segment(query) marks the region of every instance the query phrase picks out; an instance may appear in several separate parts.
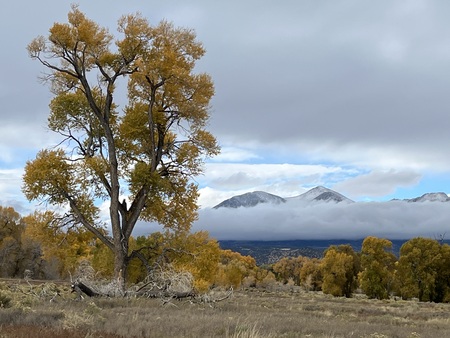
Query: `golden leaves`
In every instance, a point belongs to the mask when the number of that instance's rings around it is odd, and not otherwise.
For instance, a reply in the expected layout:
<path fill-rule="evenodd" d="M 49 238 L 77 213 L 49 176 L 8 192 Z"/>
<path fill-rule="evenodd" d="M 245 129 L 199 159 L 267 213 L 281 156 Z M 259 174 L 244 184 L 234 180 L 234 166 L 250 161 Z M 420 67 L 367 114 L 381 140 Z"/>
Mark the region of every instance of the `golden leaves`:
<path fill-rule="evenodd" d="M 118 22 L 118 31 L 124 34 L 124 38 L 116 42 L 119 51 L 125 60 L 134 60 L 137 55 L 141 55 L 146 49 L 151 38 L 151 27 L 146 19 L 139 14 L 127 15 L 120 18 Z"/>
<path fill-rule="evenodd" d="M 365 293 L 371 298 L 383 299 L 389 297 L 389 293 L 393 287 L 394 273 L 396 258 L 394 254 L 390 251 L 392 247 L 392 242 L 386 239 L 382 239 L 370 236 L 363 240 L 361 252 L 361 268 L 362 270 L 359 274 L 359 278 L 360 286 Z"/>
<path fill-rule="evenodd" d="M 256 263 L 253 257 L 249 256 L 244 256 L 236 252 L 229 250 L 221 250 L 220 261 L 219 266 L 219 270 L 217 274 L 215 283 L 222 286 L 228 287 L 232 286 L 237 289 L 241 284 L 245 277 L 255 274 L 257 270 Z"/>
<path fill-rule="evenodd" d="M 58 272 L 61 277 L 65 277 L 69 273 L 73 273 L 82 260 L 91 259 L 94 248 L 93 243 L 93 235 L 84 228 L 68 227 L 64 225 L 63 218 L 55 213 L 50 211 L 36 212 L 24 218 L 26 226 L 24 236 L 39 243 L 43 252 L 43 257 L 49 262 L 56 263 L 58 267 Z"/>
<path fill-rule="evenodd" d="M 41 150 L 37 155 L 35 160 L 27 162 L 25 168 L 23 192 L 29 200 L 47 197 L 51 203 L 62 203 L 66 201 L 67 196 L 72 193 L 72 170 L 70 165 L 65 159 L 64 151 L 60 150 Z"/>
<path fill-rule="evenodd" d="M 45 45 L 46 41 L 44 36 L 38 36 L 29 43 L 27 47 L 28 52 L 30 57 L 34 59 L 35 58 L 39 57 L 40 53 L 45 50 Z"/>
<path fill-rule="evenodd" d="M 432 239 L 419 237 L 410 240 L 403 244 L 400 250 L 400 256 L 397 267 L 397 278 L 399 282 L 399 289 L 403 297 L 417 297 L 421 301 L 441 301 L 445 298 L 450 299 L 450 287 L 448 283 L 449 274 L 448 269 L 450 261 L 450 257 L 447 244 L 440 245 L 438 241 Z"/>
<path fill-rule="evenodd" d="M 215 279 L 221 250 L 217 241 L 210 238 L 208 233 L 205 231 L 201 231 L 192 234 L 182 233 L 174 235 L 168 244 L 168 246 L 175 249 L 173 252 L 173 263 L 174 267 L 181 271 L 187 271 L 191 272 L 194 278 L 194 285 L 198 291 L 206 291 L 213 283 Z"/>
<path fill-rule="evenodd" d="M 356 287 L 356 278 L 359 271 L 359 261 L 357 256 L 350 245 L 341 245 L 339 246 L 332 246 L 327 249 L 324 257 L 321 263 L 321 267 L 323 275 L 323 280 L 322 289 L 324 293 L 331 294 L 335 296 L 343 296 L 350 297 L 353 291 Z"/>
<path fill-rule="evenodd" d="M 66 43 L 60 43 L 60 46 L 65 49 L 72 50 L 86 51 L 88 54 L 97 55 L 106 49 L 112 39 L 112 37 L 106 28 L 101 28 L 98 24 L 91 20 L 90 20 L 74 5 L 71 12 L 68 13 L 68 18 L 69 24 L 61 24 L 55 23 L 50 32 L 50 41 L 55 38 L 59 41 L 66 41 Z"/>
<path fill-rule="evenodd" d="M 25 173 L 23 177 L 24 184 L 22 188 L 25 195 L 29 200 L 38 199 L 45 199 L 52 204 L 62 204 L 70 202 L 83 214 L 86 220 L 93 222 L 96 218 L 98 213 L 98 209 L 95 205 L 88 187 L 84 184 L 88 182 L 84 176 L 77 172 L 77 165 L 67 159 L 62 149 L 55 150 L 41 150 L 38 154 L 35 160 L 26 162 Z"/>
<path fill-rule="evenodd" d="M 62 54 L 63 51 L 68 50 L 74 50 L 76 46 L 76 40 L 72 33 L 71 27 L 67 24 L 55 23 L 50 29 L 49 41 L 51 42 L 53 47 L 52 50 L 55 52 L 60 52 L 57 54 Z"/>

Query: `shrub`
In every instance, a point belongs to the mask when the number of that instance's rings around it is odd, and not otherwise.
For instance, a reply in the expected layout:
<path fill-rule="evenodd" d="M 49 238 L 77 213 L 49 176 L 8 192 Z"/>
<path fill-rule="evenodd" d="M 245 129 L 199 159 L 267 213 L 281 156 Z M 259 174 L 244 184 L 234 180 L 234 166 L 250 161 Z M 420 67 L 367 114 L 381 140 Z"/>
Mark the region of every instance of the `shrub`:
<path fill-rule="evenodd" d="M 8 308 L 12 306 L 12 300 L 5 292 L 1 291 L 0 292 L 0 308 Z"/>

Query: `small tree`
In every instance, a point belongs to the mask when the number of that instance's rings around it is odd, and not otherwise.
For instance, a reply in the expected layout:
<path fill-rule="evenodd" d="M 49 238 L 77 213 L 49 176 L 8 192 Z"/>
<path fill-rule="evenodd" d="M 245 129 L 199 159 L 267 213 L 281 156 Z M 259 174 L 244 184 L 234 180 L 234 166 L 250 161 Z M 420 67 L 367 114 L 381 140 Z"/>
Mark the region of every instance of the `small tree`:
<path fill-rule="evenodd" d="M 23 252 L 21 246 L 21 240 L 24 229 L 24 224 L 23 220 L 17 212 L 11 207 L 0 207 L 0 277 L 15 277 L 21 274 L 19 261 L 22 259 Z"/>
<path fill-rule="evenodd" d="M 392 289 L 394 278 L 394 273 L 396 258 L 394 254 L 390 251 L 392 248 L 392 242 L 386 239 L 381 239 L 370 236 L 363 241 L 361 252 L 361 267 L 362 271 L 359 274 L 359 283 L 361 288 L 369 298 L 385 299 L 389 297 L 389 294 Z"/>
<path fill-rule="evenodd" d="M 204 231 L 193 233 L 173 236 L 168 240 L 163 250 L 167 249 L 166 259 L 170 262 L 177 271 L 187 271 L 191 273 L 194 279 L 193 286 L 198 292 L 203 292 L 209 289 L 213 284 L 217 274 L 221 252 L 218 242 L 214 239 L 210 238 L 208 232 Z"/>
<path fill-rule="evenodd" d="M 56 267 L 58 274 L 57 278 L 63 278 L 68 277 L 68 274 L 73 274 L 81 261 L 90 259 L 93 251 L 95 247 L 93 234 L 84 228 L 80 228 L 69 226 L 68 228 L 52 211 L 40 212 L 37 211 L 24 218 L 26 228 L 24 234 L 28 237 L 40 243 L 43 258 L 49 263 L 54 263 Z"/>
<path fill-rule="evenodd" d="M 320 265 L 321 261 L 317 258 L 313 258 L 307 260 L 302 267 L 300 271 L 300 276 L 301 284 L 306 290 L 317 291 L 322 290 L 322 283 L 323 279 L 322 272 Z"/>
<path fill-rule="evenodd" d="M 28 51 L 31 58 L 39 61 L 49 72 L 44 79 L 50 82 L 54 97 L 50 104 L 49 128 L 63 137 L 59 147 L 40 151 L 35 160 L 26 163 L 23 190 L 29 200 L 40 199 L 57 206 L 70 206 L 68 216 L 74 224 L 84 226 L 104 243 L 114 254 L 114 274 L 124 282 L 130 257 L 129 240 L 138 220 L 155 221 L 174 231 L 187 231 L 197 216 L 197 187 L 190 179 L 201 172 L 204 157 L 218 154 L 217 140 L 205 129 L 209 116 L 209 103 L 214 91 L 209 75 L 194 73 L 195 62 L 206 52 L 191 30 L 176 28 L 166 21 L 152 27 L 140 14 L 123 16 L 118 22 L 118 30 L 123 38 L 115 40 L 107 30 L 86 17 L 76 6 L 72 6 L 67 23 L 56 23 L 51 27 L 48 38 L 38 37 L 29 44 Z M 120 112 L 115 99 L 121 95 L 115 92 L 120 80 L 128 79 L 128 103 Z M 99 204 L 107 201 L 112 238 L 101 230 L 104 226 L 99 213 Z"/>
<path fill-rule="evenodd" d="M 44 276 L 45 263 L 42 257 L 41 243 L 35 239 L 26 235 L 26 221 L 11 207 L 4 207 L 0 206 L 0 277 L 23 277 L 26 270 L 29 275 L 39 278 Z"/>
<path fill-rule="evenodd" d="M 290 280 L 294 281 L 295 285 L 300 285 L 300 271 L 304 264 L 308 259 L 299 255 L 298 257 L 283 257 L 277 262 L 273 264 L 272 268 L 278 280 L 285 284 Z"/>
<path fill-rule="evenodd" d="M 254 258 L 250 256 L 242 256 L 240 253 L 229 250 L 221 250 L 220 255 L 220 259 L 217 274 L 215 280 L 215 284 L 219 286 L 226 287 L 230 287 L 239 288 L 246 277 L 255 277 L 257 269 L 256 262 Z"/>

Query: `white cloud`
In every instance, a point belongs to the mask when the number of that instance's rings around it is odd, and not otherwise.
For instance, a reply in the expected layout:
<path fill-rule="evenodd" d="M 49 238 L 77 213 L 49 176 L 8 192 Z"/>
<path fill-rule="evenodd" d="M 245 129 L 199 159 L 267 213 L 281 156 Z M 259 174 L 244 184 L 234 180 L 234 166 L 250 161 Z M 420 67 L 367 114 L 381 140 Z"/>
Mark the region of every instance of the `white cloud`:
<path fill-rule="evenodd" d="M 323 176 L 329 174 L 344 172 L 345 170 L 337 166 L 314 165 L 300 164 L 258 164 L 226 163 L 210 163 L 206 165 L 205 180 L 210 182 L 211 186 L 226 186 L 230 184 L 241 183 L 242 185 L 245 181 L 254 180 L 253 184 L 263 182 L 267 183 L 271 182 L 284 181 L 290 179 L 308 179 L 311 177 Z"/>
<path fill-rule="evenodd" d="M 379 144 L 370 144 L 364 141 L 359 142 L 355 140 L 355 142 L 344 143 L 332 142 L 323 142 L 315 143 L 311 141 L 306 141 L 303 143 L 296 144 L 296 148 L 307 158 L 315 163 L 323 162 L 328 160 L 333 163 L 344 163 L 349 166 L 384 171 L 394 169 L 400 171 L 412 171 L 421 172 L 426 171 L 441 172 L 450 171 L 450 157 L 445 155 L 441 148 L 429 147 L 426 144 L 411 146 L 400 145 L 395 143 L 385 144 L 384 142 Z"/>
<path fill-rule="evenodd" d="M 214 161 L 221 162 L 237 162 L 254 160 L 260 158 L 260 156 L 258 155 L 253 151 L 236 147 L 230 147 L 226 146 L 221 148 L 221 150 L 220 154 L 215 157 L 214 156 Z"/>
<path fill-rule="evenodd" d="M 45 126 L 44 122 L 41 124 L 25 123 L 25 122 L 18 124 L 10 122 L 5 122 L 0 127 L 0 135 L 3 135 L 0 139 L 0 147 L 1 151 L 0 160 L 7 163 L 20 160 L 20 159 L 25 162 L 20 152 L 31 151 L 37 152 L 37 150 L 50 146 L 54 146 L 61 141 L 61 137 L 57 134 L 50 131 Z"/>
<path fill-rule="evenodd" d="M 338 183 L 333 186 L 334 189 L 343 193 L 351 198 L 362 196 L 373 197 L 378 197 L 392 194 L 400 187 L 410 187 L 418 184 L 421 178 L 421 174 L 411 171 L 399 171 L 391 169 L 386 171 L 376 170 L 364 175 L 357 176 Z"/>
<path fill-rule="evenodd" d="M 17 211 L 21 213 L 26 213 L 30 212 L 30 205 L 21 191 L 22 184 L 23 168 L 16 168 L 14 169 L 0 169 L 0 205 L 4 206 L 13 207 Z"/>

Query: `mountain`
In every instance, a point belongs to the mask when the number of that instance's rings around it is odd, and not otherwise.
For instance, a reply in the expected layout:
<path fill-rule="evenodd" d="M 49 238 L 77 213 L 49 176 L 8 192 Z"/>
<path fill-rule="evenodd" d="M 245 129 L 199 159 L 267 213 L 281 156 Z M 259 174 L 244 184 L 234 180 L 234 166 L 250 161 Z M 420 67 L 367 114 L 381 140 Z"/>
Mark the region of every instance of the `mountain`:
<path fill-rule="evenodd" d="M 305 202 L 309 203 L 314 202 L 319 202 L 350 203 L 354 203 L 354 201 L 335 191 L 322 186 L 318 186 L 309 190 L 307 192 L 297 196 L 285 198 L 262 191 L 257 191 L 235 196 L 220 203 L 213 208 L 216 209 L 223 207 L 229 208 L 248 207 L 252 207 L 262 203 L 281 204 L 287 202 Z M 427 193 L 419 197 L 402 200 L 408 202 L 450 202 L 450 198 L 446 193 L 440 192 L 435 193 Z"/>
<path fill-rule="evenodd" d="M 293 197 L 286 199 L 288 200 L 295 201 L 318 202 L 333 202 L 338 203 L 340 202 L 353 203 L 354 201 L 337 192 L 322 186 L 318 186 L 310 190 L 303 194 Z"/>
<path fill-rule="evenodd" d="M 410 199 L 405 199 L 405 201 L 410 202 L 446 202 L 450 201 L 450 197 L 446 194 L 442 192 L 438 192 L 436 193 L 427 193 L 419 197 L 414 198 Z"/>
<path fill-rule="evenodd" d="M 342 202 L 352 203 L 354 202 L 341 194 L 337 192 L 322 186 L 318 186 L 298 196 L 285 198 L 262 191 L 257 191 L 231 197 L 230 199 L 225 200 L 214 207 L 216 209 L 223 207 L 229 208 L 252 207 L 262 203 L 267 203 L 278 204 L 285 203 L 287 200 L 292 201 L 319 202 L 333 202 L 337 203 Z"/>
<path fill-rule="evenodd" d="M 214 207 L 216 209 L 223 207 L 231 208 L 246 207 L 252 207 L 257 205 L 261 203 L 266 203 L 279 204 L 287 202 L 284 198 L 266 192 L 260 191 L 256 191 L 254 192 L 246 193 L 242 195 L 234 196 L 232 198 L 225 200 Z"/>

